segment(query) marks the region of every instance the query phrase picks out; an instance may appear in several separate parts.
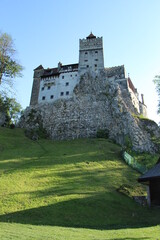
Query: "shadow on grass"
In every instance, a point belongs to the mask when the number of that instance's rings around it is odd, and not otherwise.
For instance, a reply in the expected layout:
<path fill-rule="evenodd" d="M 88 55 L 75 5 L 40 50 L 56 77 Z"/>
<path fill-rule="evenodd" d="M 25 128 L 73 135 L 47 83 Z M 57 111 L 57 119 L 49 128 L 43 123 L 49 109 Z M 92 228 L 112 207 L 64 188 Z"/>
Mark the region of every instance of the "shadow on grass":
<path fill-rule="evenodd" d="M 64 165 L 75 164 L 84 162 L 88 163 L 96 161 L 100 161 L 106 159 L 106 155 L 110 161 L 121 159 L 120 154 L 120 148 L 112 143 L 105 141 L 100 142 L 96 139 L 80 139 L 80 140 L 56 142 L 52 141 L 44 141 L 44 147 L 43 143 L 35 142 L 31 143 L 33 144 L 27 145 L 23 144 L 22 147 L 20 146 L 5 150 L 4 154 L 1 154 L 0 159 L 0 170 L 7 174 L 8 173 L 22 171 L 27 171 L 35 169 L 39 169 L 51 167 L 58 165 Z"/>
<path fill-rule="evenodd" d="M 114 229 L 135 228 L 148 227 L 158 225 L 160 222 L 160 211 L 158 212 L 155 210 L 150 211 L 149 209 L 137 207 L 137 204 L 130 200 L 125 196 L 119 197 L 119 193 L 116 192 L 110 193 L 92 194 L 94 195 L 88 197 L 82 196 L 78 199 L 73 199 L 66 201 L 64 201 L 49 205 L 16 212 L 2 215 L 0 217 L 0 222 L 11 222 L 24 224 L 41 225 L 59 226 L 63 227 L 82 228 L 99 229 L 103 230 L 108 229 Z"/>
<path fill-rule="evenodd" d="M 132 200 L 116 191 L 117 186 L 135 180 L 135 173 L 123 164 L 123 162 L 119 162 L 119 154 L 120 148 L 106 141 L 90 140 L 82 140 L 59 142 L 54 142 L 46 141 L 42 142 L 44 148 L 33 143 L 32 148 L 26 144 L 27 148 L 19 148 L 14 151 L 4 153 L 0 162 L 0 168 L 6 172 L 33 171 L 34 173 L 28 185 L 35 181 L 36 185 L 43 178 L 42 184 L 47 183 L 42 190 L 27 192 L 27 191 L 8 194 L 8 198 L 12 195 L 17 199 L 15 195 L 25 194 L 29 194 L 29 200 L 31 205 L 29 209 L 6 214 L 0 216 L 0 222 L 11 222 L 36 225 L 46 225 L 68 227 L 99 229 L 116 229 L 132 227 L 154 226 L 160 223 L 160 212 L 140 207 Z M 42 205 L 45 201 L 47 205 L 33 208 L 38 197 L 38 205 Z M 50 196 L 52 200 L 52 204 L 48 205 L 47 201 Z M 11 155 L 12 157 L 9 162 L 3 160 Z M 66 195 L 70 195 L 68 200 L 64 201 Z M 23 156 L 18 158 L 14 163 L 14 159 L 22 155 Z M 105 159 L 105 165 L 101 164 Z M 55 165 L 62 165 L 60 168 Z M 93 164 L 96 160 L 96 165 Z M 28 157 L 28 159 L 23 158 Z"/>

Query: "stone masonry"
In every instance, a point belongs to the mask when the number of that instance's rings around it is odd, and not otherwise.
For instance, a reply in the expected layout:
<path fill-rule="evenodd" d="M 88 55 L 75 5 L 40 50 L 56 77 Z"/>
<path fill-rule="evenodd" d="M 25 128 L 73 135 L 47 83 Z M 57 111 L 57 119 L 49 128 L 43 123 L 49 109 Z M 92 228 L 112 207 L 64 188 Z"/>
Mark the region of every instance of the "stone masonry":
<path fill-rule="evenodd" d="M 157 151 L 157 147 L 152 141 L 152 136 L 156 133 L 156 137 L 160 137 L 160 133 L 157 124 L 152 121 L 141 122 L 139 118 L 134 116 L 138 113 L 137 112 L 133 105 L 132 100 L 129 93 L 116 82 L 108 81 L 104 70 L 98 73 L 86 73 L 80 77 L 79 85 L 78 83 L 75 87 L 73 97 L 69 99 L 60 99 L 52 103 L 43 103 L 28 107 L 25 111 L 20 121 L 20 127 L 32 130 L 38 128 L 41 123 L 51 139 L 59 140 L 80 138 L 95 137 L 98 130 L 107 130 L 109 134 L 109 138 L 113 140 L 117 143 L 123 146 L 129 141 L 133 149 L 137 151 L 144 151 L 153 152 Z M 42 119 L 40 123 L 38 119 Z"/>

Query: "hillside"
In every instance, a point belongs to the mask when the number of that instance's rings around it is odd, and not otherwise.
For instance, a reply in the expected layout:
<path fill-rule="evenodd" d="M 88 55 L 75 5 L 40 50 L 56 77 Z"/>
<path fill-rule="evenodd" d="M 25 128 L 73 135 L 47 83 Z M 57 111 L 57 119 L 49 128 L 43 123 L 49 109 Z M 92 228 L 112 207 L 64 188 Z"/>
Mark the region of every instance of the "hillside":
<path fill-rule="evenodd" d="M 101 230 L 125 229 L 133 228 L 150 227 L 143 232 L 145 237 L 145 231 L 151 234 L 149 230 L 160 223 L 160 209 L 156 208 L 151 209 L 139 205 L 131 198 L 134 196 L 145 194 L 145 189 L 137 183 L 138 173 L 126 165 L 122 159 L 120 154 L 121 148 L 109 141 L 104 139 L 82 139 L 66 141 L 56 141 L 46 140 L 32 141 L 24 136 L 23 130 L 19 129 L 11 129 L 0 128 L 0 196 L 0 222 L 7 222 L 5 223 L 0 223 L 1 228 L 0 233 L 0 239 L 6 239 L 7 229 L 9 234 L 10 229 L 34 229 L 34 231 L 39 231 L 35 225 L 42 225 L 55 227 L 51 230 L 48 226 L 48 232 L 57 231 L 57 237 L 52 239 L 64 239 L 62 236 L 58 238 L 59 233 L 65 231 L 72 235 L 76 231 L 80 232 L 82 228 L 86 230 L 79 235 L 86 235 L 85 239 L 97 239 L 88 237 L 94 234 L 91 229 L 95 229 L 100 232 L 95 233 L 98 237 Z M 158 237 L 159 227 L 153 229 Z M 11 234 L 12 238 L 7 239 L 22 239 Z M 42 235 L 44 234 L 44 227 L 41 227 Z M 106 239 L 103 234 L 100 239 Z M 34 239 L 44 239 L 39 237 Z M 46 239 L 51 239 L 46 235 Z M 23 239 L 32 239 L 27 237 Z"/>

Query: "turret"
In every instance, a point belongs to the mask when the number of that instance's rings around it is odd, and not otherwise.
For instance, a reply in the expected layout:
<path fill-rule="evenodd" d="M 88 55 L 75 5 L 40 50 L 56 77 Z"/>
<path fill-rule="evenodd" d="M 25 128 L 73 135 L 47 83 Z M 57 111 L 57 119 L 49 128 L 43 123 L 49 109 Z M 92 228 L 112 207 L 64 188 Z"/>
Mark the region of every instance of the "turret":
<path fill-rule="evenodd" d="M 88 71 L 93 71 L 104 70 L 104 66 L 103 49 L 103 42 L 102 37 L 98 37 L 94 36 L 92 32 L 91 33 L 86 39 L 80 39 L 79 44 L 79 73 L 80 75 L 83 74 Z"/>
<path fill-rule="evenodd" d="M 40 84 L 41 77 L 44 71 L 44 69 L 42 65 L 39 66 L 35 69 L 34 70 L 33 83 L 31 96 L 30 105 L 34 105 L 38 104 L 38 98 L 39 94 Z"/>

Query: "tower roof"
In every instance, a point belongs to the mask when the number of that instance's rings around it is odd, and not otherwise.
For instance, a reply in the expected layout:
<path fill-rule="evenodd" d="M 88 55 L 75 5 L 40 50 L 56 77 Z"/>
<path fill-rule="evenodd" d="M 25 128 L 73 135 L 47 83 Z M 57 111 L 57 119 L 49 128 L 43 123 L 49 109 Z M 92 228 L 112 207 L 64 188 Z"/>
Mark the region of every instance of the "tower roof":
<path fill-rule="evenodd" d="M 38 67 L 33 70 L 40 70 L 44 68 L 42 67 L 44 66 L 40 65 Z"/>
<path fill-rule="evenodd" d="M 92 31 L 89 36 L 85 38 L 90 39 L 97 38 L 95 37 L 97 36 L 93 35 Z"/>

